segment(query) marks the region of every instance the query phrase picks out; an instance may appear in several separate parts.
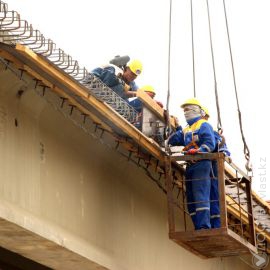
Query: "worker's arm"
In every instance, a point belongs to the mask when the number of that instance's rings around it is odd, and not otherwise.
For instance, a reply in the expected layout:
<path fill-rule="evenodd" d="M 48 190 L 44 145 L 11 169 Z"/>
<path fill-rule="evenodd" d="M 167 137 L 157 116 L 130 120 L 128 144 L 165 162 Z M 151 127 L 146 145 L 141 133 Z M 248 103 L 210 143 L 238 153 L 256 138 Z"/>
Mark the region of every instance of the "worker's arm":
<path fill-rule="evenodd" d="M 197 149 L 198 152 L 202 152 L 209 153 L 214 151 L 216 147 L 216 142 L 213 129 L 211 125 L 208 123 L 206 122 L 202 124 L 199 131 L 199 136 L 200 144 L 199 149 Z"/>
<path fill-rule="evenodd" d="M 119 78 L 115 75 L 115 71 L 114 67 L 110 66 L 103 68 L 99 67 L 94 69 L 91 73 L 96 76 L 109 87 L 113 87 L 119 84 Z"/>
<path fill-rule="evenodd" d="M 177 131 L 170 136 L 169 139 L 168 144 L 172 145 L 173 146 L 183 146 L 184 144 L 184 136 L 183 131 L 181 126 L 179 126 Z"/>
<path fill-rule="evenodd" d="M 136 99 L 132 99 L 134 100 L 128 102 L 130 106 L 131 105 L 136 111 L 141 112 L 142 110 L 142 103 L 137 97 Z"/>

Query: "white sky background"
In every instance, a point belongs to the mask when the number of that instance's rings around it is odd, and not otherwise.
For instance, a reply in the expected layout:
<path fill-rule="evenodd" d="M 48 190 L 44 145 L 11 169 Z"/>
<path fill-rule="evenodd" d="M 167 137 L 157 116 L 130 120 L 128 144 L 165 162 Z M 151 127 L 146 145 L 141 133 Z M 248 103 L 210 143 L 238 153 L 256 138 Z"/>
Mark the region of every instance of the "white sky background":
<path fill-rule="evenodd" d="M 106 63 L 116 55 L 128 55 L 132 58 L 139 58 L 144 63 L 144 70 L 142 74 L 137 80 L 138 85 L 150 84 L 154 86 L 157 92 L 156 99 L 162 101 L 165 106 L 168 84 L 169 0 L 94 0 L 58 1 L 48 0 L 44 1 L 30 0 L 5 0 L 9 7 L 19 12 L 22 18 L 33 24 L 33 28 L 41 30 L 45 37 L 50 38 L 61 48 L 89 70 Z M 242 113 L 244 133 L 251 152 L 254 171 L 253 188 L 265 199 L 270 199 L 270 182 L 263 182 L 268 178 L 269 142 L 269 110 L 269 99 L 266 95 L 270 89 L 269 67 L 270 63 L 270 41 L 269 37 L 270 19 L 270 0 L 226 0 L 227 12 L 240 107 Z M 212 28 L 212 34 L 218 87 L 223 128 L 234 162 L 243 168 L 245 163 L 237 113 L 229 51 L 222 0 L 209 0 Z M 173 0 L 170 87 L 171 92 L 170 105 L 170 113 L 179 117 L 181 123 L 185 123 L 182 112 L 178 106 L 186 99 L 193 96 L 193 90 L 190 11 L 190 0 Z M 216 127 L 216 112 L 214 90 L 214 85 L 207 16 L 206 0 L 193 0 L 196 90 L 197 96 L 209 109 L 211 115 L 210 122 Z"/>

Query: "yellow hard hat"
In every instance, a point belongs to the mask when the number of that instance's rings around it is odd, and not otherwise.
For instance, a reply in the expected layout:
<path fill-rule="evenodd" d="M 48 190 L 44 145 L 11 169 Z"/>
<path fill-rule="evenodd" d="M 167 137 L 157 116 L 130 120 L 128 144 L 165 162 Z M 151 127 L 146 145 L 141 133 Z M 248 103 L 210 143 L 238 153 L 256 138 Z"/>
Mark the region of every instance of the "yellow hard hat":
<path fill-rule="evenodd" d="M 198 100 L 195 98 L 191 98 L 187 100 L 180 106 L 182 108 L 186 105 L 196 105 L 200 107 L 201 108 L 202 107 L 199 101 L 200 100 Z"/>
<path fill-rule="evenodd" d="M 150 85 L 146 85 L 140 88 L 146 92 L 150 92 L 156 94 L 155 89 Z"/>
<path fill-rule="evenodd" d="M 209 111 L 206 107 L 203 106 L 200 108 L 204 111 L 206 116 L 210 117 Z"/>
<path fill-rule="evenodd" d="M 127 64 L 127 65 L 134 74 L 139 75 L 141 74 L 143 68 L 142 63 L 138 60 L 133 60 L 131 61 Z"/>

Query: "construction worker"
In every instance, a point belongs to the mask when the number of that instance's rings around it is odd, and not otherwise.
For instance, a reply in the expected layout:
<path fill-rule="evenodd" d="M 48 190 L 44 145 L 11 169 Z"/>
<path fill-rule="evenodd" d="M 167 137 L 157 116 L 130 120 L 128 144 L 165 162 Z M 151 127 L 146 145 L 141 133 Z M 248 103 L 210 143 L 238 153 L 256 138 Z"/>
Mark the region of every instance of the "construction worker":
<path fill-rule="evenodd" d="M 129 100 L 129 104 L 138 112 L 138 115 L 136 121 L 133 123 L 135 127 L 137 127 L 140 131 L 142 127 L 142 108 L 143 104 L 141 100 L 138 98 L 136 98 L 130 101 Z M 146 93 L 147 93 L 153 100 L 156 94 L 154 88 L 150 85 L 146 85 L 140 88 Z M 162 108 L 163 108 L 163 104 L 161 102 L 157 101 L 155 102 Z"/>
<path fill-rule="evenodd" d="M 211 179 L 210 201 L 210 217 L 211 227 L 214 228 L 220 228 L 220 218 L 219 197 L 218 176 L 218 169 L 217 162 L 216 160 L 212 160 L 212 164 Z M 214 132 L 216 143 L 216 147 L 214 152 L 223 152 L 225 156 L 230 156 L 230 153 L 225 142 L 225 138 L 222 134 L 222 130 L 221 128 L 219 132 L 214 130 Z M 206 107 L 202 107 L 202 118 L 208 121 L 210 117 L 209 111 Z"/>
<path fill-rule="evenodd" d="M 147 93 L 153 100 L 156 94 L 155 89 L 150 85 L 146 85 L 140 88 L 141 89 L 146 93 Z M 135 110 L 139 112 L 139 114 L 142 110 L 142 101 L 139 99 L 137 98 L 130 101 L 129 102 L 130 105 L 135 108 Z M 162 108 L 163 108 L 163 104 L 161 102 L 157 101 L 155 102 Z"/>
<path fill-rule="evenodd" d="M 142 70 L 142 63 L 138 60 L 132 60 L 127 63 L 123 70 L 117 66 L 113 64 L 109 64 L 105 66 L 99 67 L 92 70 L 91 74 L 94 74 L 96 76 L 115 92 L 121 97 L 126 100 L 131 97 L 137 96 L 135 91 L 139 88 L 134 81 L 137 77 L 137 76 L 141 74 Z"/>
<path fill-rule="evenodd" d="M 185 179 L 187 202 L 187 207 L 196 230 L 203 229 L 211 229 L 210 216 L 210 193 L 211 183 L 210 174 L 212 165 L 210 160 L 204 159 L 204 160 L 194 161 L 190 160 L 187 164 L 185 175 Z M 182 127 L 178 127 L 176 132 L 170 136 L 168 143 L 173 146 L 176 145 L 185 146 L 183 150 L 188 154 L 193 155 L 197 153 L 209 153 L 214 151 L 216 145 L 213 128 L 206 120 L 201 118 L 201 104 L 196 98 L 191 98 L 181 105 L 184 111 L 184 115 L 188 124 L 183 130 Z"/>

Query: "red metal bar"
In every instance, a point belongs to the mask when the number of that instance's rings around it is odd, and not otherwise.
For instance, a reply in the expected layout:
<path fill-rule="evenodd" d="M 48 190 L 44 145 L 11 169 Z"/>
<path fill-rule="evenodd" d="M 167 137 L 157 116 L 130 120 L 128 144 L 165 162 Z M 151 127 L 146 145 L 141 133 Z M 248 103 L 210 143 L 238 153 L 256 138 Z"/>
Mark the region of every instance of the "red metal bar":
<path fill-rule="evenodd" d="M 174 233 L 175 231 L 175 222 L 174 209 L 173 190 L 172 167 L 171 169 L 171 160 L 170 156 L 165 156 L 165 177 L 167 193 L 168 214 L 169 230 L 169 234 Z"/>
<path fill-rule="evenodd" d="M 219 198 L 219 202 L 220 214 L 221 228 L 227 228 L 228 224 L 227 219 L 227 212 L 226 201 L 225 182 L 224 161 L 224 157 L 223 153 L 217 153 L 217 160 L 218 170 L 218 174 Z"/>

